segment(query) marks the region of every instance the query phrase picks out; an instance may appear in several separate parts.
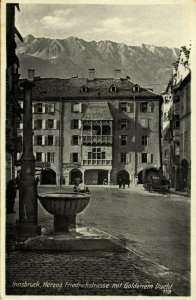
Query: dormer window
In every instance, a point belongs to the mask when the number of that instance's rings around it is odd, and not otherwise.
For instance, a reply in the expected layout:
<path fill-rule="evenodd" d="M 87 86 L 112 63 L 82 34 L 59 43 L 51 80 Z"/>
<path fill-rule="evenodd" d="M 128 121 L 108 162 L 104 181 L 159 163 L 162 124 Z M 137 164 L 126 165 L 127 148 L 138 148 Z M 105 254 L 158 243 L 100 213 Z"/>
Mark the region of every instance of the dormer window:
<path fill-rule="evenodd" d="M 136 84 L 133 88 L 132 91 L 135 92 L 139 92 L 140 90 L 140 86 Z"/>
<path fill-rule="evenodd" d="M 114 85 L 113 84 L 110 88 L 110 92 L 117 92 L 117 87 Z"/>
<path fill-rule="evenodd" d="M 88 92 L 88 87 L 84 86 L 83 85 L 80 89 L 80 92 L 84 93 L 82 92 Z"/>

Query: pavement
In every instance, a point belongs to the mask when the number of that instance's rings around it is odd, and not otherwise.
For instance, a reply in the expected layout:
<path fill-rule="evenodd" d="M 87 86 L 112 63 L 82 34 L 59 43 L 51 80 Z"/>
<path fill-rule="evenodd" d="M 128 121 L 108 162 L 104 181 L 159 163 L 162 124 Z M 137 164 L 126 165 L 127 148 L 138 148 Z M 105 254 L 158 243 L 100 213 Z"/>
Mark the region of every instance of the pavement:
<path fill-rule="evenodd" d="M 52 250 L 39 248 L 38 243 L 34 240 L 35 247 L 26 248 L 23 243 L 19 245 L 15 235 L 15 226 L 18 213 L 7 216 L 6 255 L 6 295 L 13 295 L 98 295 L 103 296 L 116 295 L 127 295 L 166 296 L 190 296 L 190 285 L 189 281 L 186 277 L 175 272 L 166 267 L 151 260 L 132 249 L 123 239 L 118 242 L 125 251 L 115 251 L 112 248 L 107 251 L 104 249 L 84 249 L 88 251 L 80 249 L 68 251 L 60 251 L 59 246 L 53 246 Z M 43 228 L 41 238 L 46 238 L 46 233 Z M 95 230 L 100 231 L 96 227 Z M 114 235 L 114 240 L 117 239 Z M 40 244 L 40 238 L 38 240 Z"/>

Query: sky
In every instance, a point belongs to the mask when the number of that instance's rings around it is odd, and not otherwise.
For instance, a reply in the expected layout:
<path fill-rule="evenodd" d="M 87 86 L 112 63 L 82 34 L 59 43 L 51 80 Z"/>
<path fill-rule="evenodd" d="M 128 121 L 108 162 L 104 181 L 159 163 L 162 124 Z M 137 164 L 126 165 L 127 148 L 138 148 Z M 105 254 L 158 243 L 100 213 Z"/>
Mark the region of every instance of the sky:
<path fill-rule="evenodd" d="M 133 46 L 139 46 L 143 43 L 169 47 L 180 47 L 184 45 L 189 45 L 191 38 L 191 31 L 190 27 L 191 11 L 190 6 L 186 4 L 169 4 L 125 5 L 110 5 L 96 4 L 92 5 L 86 4 L 66 4 L 62 5 L 54 4 L 20 4 L 20 12 L 16 12 L 16 24 L 17 28 L 23 37 L 29 34 L 39 37 L 46 37 L 59 39 L 63 39 L 69 36 L 76 36 L 87 41 L 92 41 L 109 40 Z"/>

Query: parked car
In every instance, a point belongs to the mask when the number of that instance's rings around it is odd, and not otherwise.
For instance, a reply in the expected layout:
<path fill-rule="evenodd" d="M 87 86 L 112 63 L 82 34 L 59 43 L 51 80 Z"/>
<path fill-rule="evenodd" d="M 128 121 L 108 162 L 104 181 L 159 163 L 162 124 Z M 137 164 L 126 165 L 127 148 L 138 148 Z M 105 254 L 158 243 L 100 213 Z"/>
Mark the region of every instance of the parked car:
<path fill-rule="evenodd" d="M 157 177 L 153 176 L 147 181 L 146 182 L 145 181 L 143 185 L 145 189 L 146 190 L 150 192 L 157 192 L 164 193 L 169 191 L 170 187 L 170 181 L 164 177 L 156 176 Z"/>

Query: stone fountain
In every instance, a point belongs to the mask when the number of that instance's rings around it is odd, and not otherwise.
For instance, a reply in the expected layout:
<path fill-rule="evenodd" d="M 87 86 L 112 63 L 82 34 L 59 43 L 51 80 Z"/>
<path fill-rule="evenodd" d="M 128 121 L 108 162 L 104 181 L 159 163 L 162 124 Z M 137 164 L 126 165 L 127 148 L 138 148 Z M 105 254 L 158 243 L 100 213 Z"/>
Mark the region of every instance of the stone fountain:
<path fill-rule="evenodd" d="M 90 200 L 90 195 L 88 194 L 76 193 L 41 193 L 43 194 L 38 194 L 38 197 L 42 205 L 50 214 L 54 215 L 54 232 L 57 233 L 63 233 L 74 232 L 76 229 L 76 215 L 82 211 L 86 208 Z"/>

